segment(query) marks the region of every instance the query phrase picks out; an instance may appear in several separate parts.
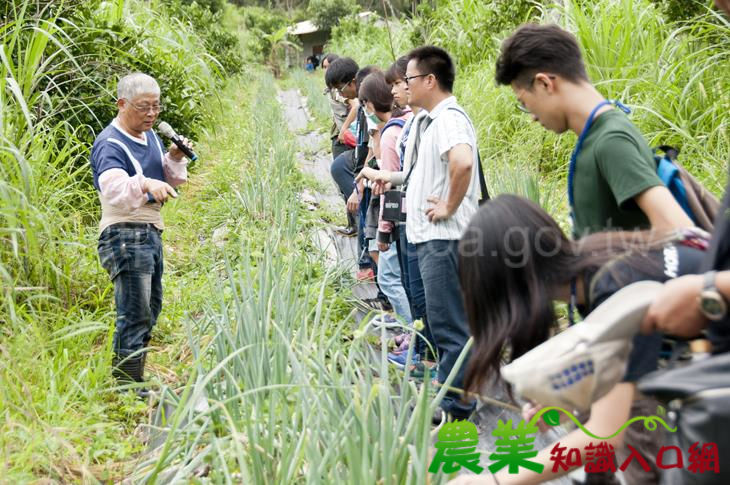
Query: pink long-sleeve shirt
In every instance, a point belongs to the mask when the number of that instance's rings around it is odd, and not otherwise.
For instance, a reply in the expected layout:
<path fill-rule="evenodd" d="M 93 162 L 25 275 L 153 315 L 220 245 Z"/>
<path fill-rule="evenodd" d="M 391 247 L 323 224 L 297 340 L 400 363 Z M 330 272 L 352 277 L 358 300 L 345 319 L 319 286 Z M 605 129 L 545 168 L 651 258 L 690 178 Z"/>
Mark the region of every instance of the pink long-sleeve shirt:
<path fill-rule="evenodd" d="M 400 171 L 400 158 L 397 147 L 397 141 L 402 130 L 402 127 L 396 125 L 390 127 L 381 134 L 380 141 L 380 160 L 379 169 L 395 172 Z M 394 223 L 382 219 L 383 209 L 385 204 L 384 195 L 380 195 L 380 211 L 378 223 L 378 233 L 389 234 L 393 231 Z M 413 116 L 411 112 L 408 112 L 402 116 L 397 118 L 406 121 Z"/>

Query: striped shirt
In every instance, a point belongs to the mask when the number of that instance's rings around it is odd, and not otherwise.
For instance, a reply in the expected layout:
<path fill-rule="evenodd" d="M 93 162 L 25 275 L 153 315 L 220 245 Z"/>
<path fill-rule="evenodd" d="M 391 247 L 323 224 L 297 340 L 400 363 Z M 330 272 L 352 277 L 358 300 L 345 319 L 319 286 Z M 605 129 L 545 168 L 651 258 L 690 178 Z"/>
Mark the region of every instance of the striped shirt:
<path fill-rule="evenodd" d="M 409 165 L 415 153 L 415 165 L 408 181 L 406 192 L 406 202 L 407 212 L 406 229 L 409 242 L 416 244 L 434 240 L 459 240 L 478 207 L 479 189 L 477 165 L 478 161 L 476 136 L 472 122 L 457 103 L 455 97 L 451 96 L 441 102 L 429 113 L 414 119 L 406 150 L 404 167 Z M 432 196 L 447 200 L 450 187 L 450 179 L 448 161 L 449 151 L 458 144 L 466 144 L 472 148 L 473 168 L 469 187 L 458 209 L 450 218 L 434 223 L 430 222 L 424 212 L 434 205 L 426 201 L 427 197 Z"/>

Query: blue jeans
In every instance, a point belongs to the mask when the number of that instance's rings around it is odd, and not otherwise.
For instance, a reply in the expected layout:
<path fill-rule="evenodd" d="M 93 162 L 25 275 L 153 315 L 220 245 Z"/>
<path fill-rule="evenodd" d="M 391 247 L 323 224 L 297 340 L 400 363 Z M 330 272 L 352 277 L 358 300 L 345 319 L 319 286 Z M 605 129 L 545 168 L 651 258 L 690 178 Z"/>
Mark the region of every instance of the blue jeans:
<path fill-rule="evenodd" d="M 412 323 L 412 318 L 410 308 L 409 301 L 403 286 L 400 271 L 398 256 L 394 243 L 387 252 L 379 252 L 377 280 L 379 287 L 391 303 L 396 314 L 402 317 L 408 323 Z"/>
<path fill-rule="evenodd" d="M 124 357 L 143 349 L 148 345 L 152 329 L 156 323 L 162 307 L 162 287 L 163 257 L 160 231 L 148 224 L 134 223 L 119 223 L 106 228 L 99 237 L 98 251 L 101 263 L 113 282 L 116 311 L 116 326 L 113 341 L 113 348 L 116 355 Z"/>
<path fill-rule="evenodd" d="M 418 256 L 416 250 L 416 246 L 409 242 L 406 234 L 405 225 L 400 225 L 399 230 L 398 249 L 403 285 L 409 301 L 413 320 L 421 319 L 424 325 L 424 329 L 420 332 L 426 337 L 425 341 L 420 335 L 416 340 L 414 352 L 424 357 L 427 347 L 426 342 L 427 340 L 433 347 L 433 342 L 427 317 L 426 306 L 426 301 L 423 283 L 418 263 Z"/>
<path fill-rule="evenodd" d="M 376 270 L 374 262 L 368 251 L 368 242 L 365 237 L 365 225 L 366 217 L 371 195 L 371 190 L 366 188 L 360 202 L 358 216 L 358 247 L 360 251 L 358 265 L 360 269 L 371 268 L 375 271 Z M 379 297 L 383 294 L 378 287 Z"/>
<path fill-rule="evenodd" d="M 352 194 L 354 187 L 354 150 L 349 149 L 336 156 L 330 167 L 330 172 L 332 177 L 339 189 L 345 200 Z"/>
<path fill-rule="evenodd" d="M 352 148 L 340 142 L 336 136 L 331 139 L 331 143 L 333 160 L 337 158 L 341 154 L 346 151 L 352 150 Z"/>
<path fill-rule="evenodd" d="M 470 335 L 463 305 L 458 273 L 458 240 L 432 240 L 424 243 L 416 244 L 417 255 L 425 292 L 427 313 L 431 332 L 439 357 L 438 381 L 443 384 L 451 372 Z M 476 401 L 463 402 L 459 393 L 447 392 L 440 406 L 456 419 L 466 419 L 476 406 Z M 451 387 L 463 389 L 465 367 L 469 360 L 469 355 L 467 355 L 452 382 Z"/>
<path fill-rule="evenodd" d="M 348 149 L 335 158 L 330 168 L 330 172 L 342 195 L 345 201 L 349 198 L 355 188 L 353 167 L 354 159 L 354 150 Z M 370 199 L 364 196 L 360 207 L 361 219 L 359 226 L 358 236 L 359 248 L 359 269 L 369 268 L 373 266 L 372 260 L 366 249 L 367 248 L 364 236 L 364 214 L 367 210 L 367 204 Z"/>

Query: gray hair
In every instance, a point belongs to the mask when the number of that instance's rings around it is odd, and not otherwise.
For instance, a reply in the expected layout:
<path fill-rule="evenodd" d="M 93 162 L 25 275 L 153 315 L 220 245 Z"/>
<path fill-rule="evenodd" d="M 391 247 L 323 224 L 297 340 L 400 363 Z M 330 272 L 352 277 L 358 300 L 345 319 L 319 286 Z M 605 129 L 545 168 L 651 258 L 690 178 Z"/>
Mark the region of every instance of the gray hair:
<path fill-rule="evenodd" d="M 118 99 L 122 99 L 122 98 L 130 100 L 139 95 L 144 94 L 151 94 L 160 95 L 160 89 L 158 84 L 155 79 L 148 75 L 140 72 L 134 72 L 123 77 L 118 81 L 117 92 Z"/>

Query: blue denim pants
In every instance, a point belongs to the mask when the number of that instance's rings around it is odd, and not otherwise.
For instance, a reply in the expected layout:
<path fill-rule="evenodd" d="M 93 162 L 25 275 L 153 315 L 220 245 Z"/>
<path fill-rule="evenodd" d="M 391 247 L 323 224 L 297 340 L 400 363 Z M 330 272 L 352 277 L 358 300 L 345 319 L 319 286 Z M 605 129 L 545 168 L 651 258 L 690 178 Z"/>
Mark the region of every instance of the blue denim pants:
<path fill-rule="evenodd" d="M 404 319 L 409 325 L 413 320 L 411 314 L 409 301 L 403 285 L 401 276 L 398 256 L 395 244 L 392 244 L 388 251 L 380 251 L 377 267 L 377 282 L 379 287 L 393 306 L 395 313 Z"/>
<path fill-rule="evenodd" d="M 427 349 L 426 340 L 433 346 L 433 339 L 431 335 L 426 312 L 426 302 L 423 282 L 418 263 L 418 257 L 415 245 L 408 241 L 404 224 L 398 228 L 399 232 L 399 237 L 397 247 L 400 263 L 402 280 L 410 305 L 412 317 L 414 321 L 420 319 L 424 323 L 424 328 L 421 332 L 425 337 L 426 341 L 420 336 L 416 339 L 415 352 L 423 358 Z"/>
<path fill-rule="evenodd" d="M 330 174 L 340 190 L 341 194 L 346 201 L 353 191 L 354 187 L 354 150 L 349 149 L 339 153 L 334 159 L 330 167 Z M 335 152 L 335 148 L 333 144 L 333 153 Z"/>
<path fill-rule="evenodd" d="M 470 336 L 462 298 L 458 273 L 458 240 L 433 240 L 416 244 L 419 267 L 425 292 L 427 316 L 432 337 L 439 356 L 438 381 L 443 384 L 454 367 L 457 360 Z M 459 393 L 447 392 L 440 406 L 457 419 L 466 419 L 476 406 L 475 399 L 465 403 Z M 465 368 L 469 359 L 467 355 L 450 386 L 463 390 Z"/>
<path fill-rule="evenodd" d="M 113 282 L 116 311 L 116 324 L 112 348 L 117 356 L 124 357 L 148 346 L 152 329 L 156 323 L 162 307 L 162 288 L 163 258 L 160 231 L 150 224 L 130 223 L 118 223 L 106 228 L 99 237 L 98 250 L 101 263 Z"/>
<path fill-rule="evenodd" d="M 332 154 L 333 160 L 346 151 L 352 150 L 352 148 L 340 142 L 336 136 L 331 139 Z"/>
<path fill-rule="evenodd" d="M 334 160 L 330 168 L 331 174 L 341 193 L 346 203 L 355 188 L 353 167 L 354 159 L 354 150 L 349 149 L 340 153 Z M 367 251 L 367 247 L 364 235 L 364 215 L 367 210 L 369 200 L 369 196 L 364 196 L 360 206 L 360 217 L 358 237 L 360 255 L 358 264 L 360 269 L 373 267 L 373 263 L 371 258 Z"/>

